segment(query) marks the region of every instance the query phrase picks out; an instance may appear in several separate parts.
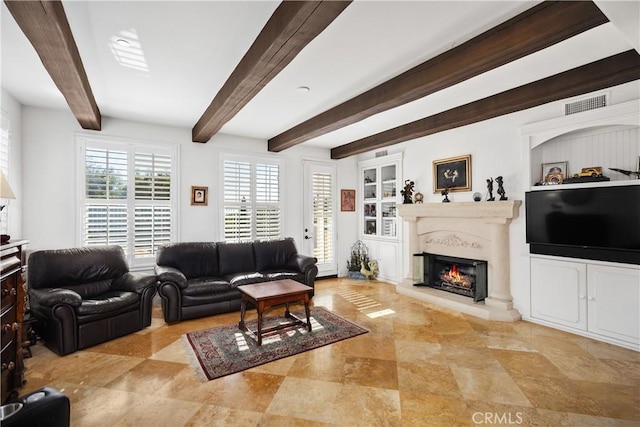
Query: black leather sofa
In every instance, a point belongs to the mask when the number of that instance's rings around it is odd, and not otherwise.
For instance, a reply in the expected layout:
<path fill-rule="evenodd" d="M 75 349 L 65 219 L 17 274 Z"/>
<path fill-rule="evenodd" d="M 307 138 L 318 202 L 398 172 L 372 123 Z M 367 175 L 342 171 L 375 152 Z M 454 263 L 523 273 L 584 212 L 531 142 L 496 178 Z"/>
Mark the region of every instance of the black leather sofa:
<path fill-rule="evenodd" d="M 316 258 L 298 254 L 293 238 L 238 243 L 212 242 L 176 243 L 159 248 L 156 260 L 156 272 L 158 279 L 158 292 L 161 298 L 162 306 L 165 322 L 174 323 L 189 319 L 240 310 L 241 295 L 238 286 L 282 279 L 292 279 L 309 286 L 313 288 L 318 271 Z"/>
<path fill-rule="evenodd" d="M 35 251 L 28 258 L 28 269 L 29 302 L 32 315 L 37 318 L 34 328 L 50 349 L 61 356 L 143 329 L 151 324 L 152 300 L 156 290 L 156 276 L 150 273 L 130 273 L 123 249 L 118 246 L 92 247 Z"/>

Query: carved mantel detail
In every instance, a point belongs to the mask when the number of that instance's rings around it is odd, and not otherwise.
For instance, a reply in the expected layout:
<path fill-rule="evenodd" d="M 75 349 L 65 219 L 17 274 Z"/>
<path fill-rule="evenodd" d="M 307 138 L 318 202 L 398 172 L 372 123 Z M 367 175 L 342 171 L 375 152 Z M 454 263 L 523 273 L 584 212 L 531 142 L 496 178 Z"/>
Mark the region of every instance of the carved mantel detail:
<path fill-rule="evenodd" d="M 428 244 L 433 244 L 445 246 L 456 247 L 467 247 L 475 249 L 480 249 L 483 247 L 477 242 L 470 242 L 462 239 L 458 236 L 453 234 L 449 234 L 441 238 L 428 237 L 424 242 Z"/>

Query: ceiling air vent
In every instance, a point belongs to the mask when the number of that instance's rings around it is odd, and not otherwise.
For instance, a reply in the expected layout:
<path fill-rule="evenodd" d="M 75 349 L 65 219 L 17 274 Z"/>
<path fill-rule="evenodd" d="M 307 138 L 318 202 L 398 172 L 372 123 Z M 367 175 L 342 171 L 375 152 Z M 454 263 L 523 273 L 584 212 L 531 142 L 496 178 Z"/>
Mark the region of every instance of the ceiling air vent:
<path fill-rule="evenodd" d="M 604 107 L 607 105 L 607 98 L 606 94 L 602 94 L 594 97 L 588 98 L 565 104 L 565 115 L 569 115 L 586 111 Z"/>
<path fill-rule="evenodd" d="M 386 156 L 388 154 L 387 150 L 383 150 L 383 151 L 376 152 L 375 155 L 376 158 Z"/>

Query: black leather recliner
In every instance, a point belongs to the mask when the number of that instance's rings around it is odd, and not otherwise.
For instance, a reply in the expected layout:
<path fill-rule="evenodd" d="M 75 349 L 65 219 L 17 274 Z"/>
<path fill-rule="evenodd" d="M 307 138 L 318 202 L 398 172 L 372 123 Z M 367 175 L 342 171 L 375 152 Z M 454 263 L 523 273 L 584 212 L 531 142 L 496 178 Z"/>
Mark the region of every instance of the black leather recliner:
<path fill-rule="evenodd" d="M 150 273 L 130 273 L 123 249 L 117 245 L 79 248 L 35 251 L 28 258 L 28 282 L 31 312 L 37 319 L 34 328 L 50 349 L 61 356 L 143 329 L 151 324 L 152 300 L 156 290 L 156 276 Z"/>
<path fill-rule="evenodd" d="M 176 243 L 162 247 L 158 250 L 156 262 L 156 273 L 158 277 L 158 292 L 161 298 L 164 319 L 168 323 L 240 310 L 241 294 L 237 286 L 283 279 L 295 280 L 313 288 L 318 271 L 316 258 L 299 254 L 292 238 L 238 243 L 210 242 Z"/>

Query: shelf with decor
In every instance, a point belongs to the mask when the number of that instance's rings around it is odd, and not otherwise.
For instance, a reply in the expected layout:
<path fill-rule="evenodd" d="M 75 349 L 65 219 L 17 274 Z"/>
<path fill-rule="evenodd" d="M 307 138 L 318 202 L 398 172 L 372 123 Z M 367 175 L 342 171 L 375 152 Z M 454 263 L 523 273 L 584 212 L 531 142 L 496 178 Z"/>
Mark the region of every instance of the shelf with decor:
<path fill-rule="evenodd" d="M 400 250 L 399 239 L 401 235 L 401 220 L 397 214 L 397 204 L 401 202 L 399 187 L 402 182 L 401 168 L 402 154 L 398 153 L 359 162 L 360 198 L 358 199 L 359 225 L 361 238 L 370 249 L 371 259 L 377 260 L 379 265 L 379 278 L 398 283 L 400 279 Z"/>

